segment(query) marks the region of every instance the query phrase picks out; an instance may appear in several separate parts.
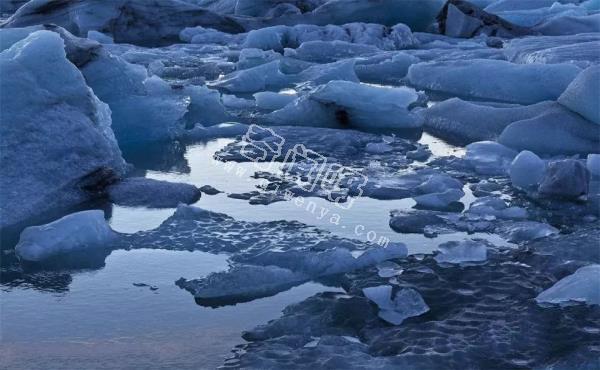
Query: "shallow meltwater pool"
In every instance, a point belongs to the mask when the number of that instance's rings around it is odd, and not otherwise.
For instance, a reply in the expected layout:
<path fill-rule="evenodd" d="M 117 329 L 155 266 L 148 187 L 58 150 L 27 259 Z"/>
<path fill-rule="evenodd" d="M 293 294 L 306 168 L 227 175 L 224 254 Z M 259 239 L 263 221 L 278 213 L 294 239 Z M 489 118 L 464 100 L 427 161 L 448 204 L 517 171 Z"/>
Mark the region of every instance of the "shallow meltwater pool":
<path fill-rule="evenodd" d="M 233 347 L 244 342 L 240 333 L 279 317 L 283 309 L 291 304 L 300 302 L 317 293 L 343 291 L 338 287 L 309 282 L 272 296 L 230 306 L 211 308 L 197 305 L 190 294 L 173 283 L 182 276 L 189 280 L 228 269 L 228 254 L 148 249 L 114 250 L 100 268 L 73 272 L 39 272 L 33 280 L 14 281 L 4 286 L 1 295 L 2 362 L 6 368 L 25 368 L 29 369 L 111 367 L 110 362 L 118 363 L 120 367 L 173 368 L 214 368 L 222 365 Z M 384 241 L 405 243 L 412 254 L 431 253 L 441 242 L 464 239 L 468 234 L 457 232 L 429 239 L 419 234 L 397 234 L 389 228 L 390 210 L 409 209 L 415 204 L 412 199 L 392 200 L 377 200 L 364 197 L 358 198 L 350 209 L 342 209 L 321 198 L 306 198 L 302 205 L 294 200 L 264 205 L 250 205 L 247 200 L 229 198 L 226 194 L 252 191 L 263 181 L 251 177 L 261 166 L 253 163 L 236 163 L 232 167 L 211 159 L 215 153 L 233 140 L 217 139 L 206 143 L 187 147 L 184 156 L 190 172 L 147 171 L 145 176 L 156 179 L 190 183 L 197 186 L 210 185 L 223 192 L 213 196 L 204 194 L 194 206 L 228 215 L 238 220 L 260 222 L 283 220 L 295 220 L 330 232 L 341 237 L 376 243 Z M 111 227 L 122 234 L 155 228 L 174 213 L 174 209 L 131 208 L 113 205 L 110 220 Z M 460 150 L 441 143 L 436 146 L 436 138 L 423 136 L 430 146 L 437 147 L 438 155 L 454 154 Z M 501 238 L 484 234 L 471 234 L 470 237 L 483 237 L 498 245 L 505 243 Z M 474 197 L 465 186 L 464 204 L 470 203 Z M 340 216 L 332 222 L 333 214 Z"/>

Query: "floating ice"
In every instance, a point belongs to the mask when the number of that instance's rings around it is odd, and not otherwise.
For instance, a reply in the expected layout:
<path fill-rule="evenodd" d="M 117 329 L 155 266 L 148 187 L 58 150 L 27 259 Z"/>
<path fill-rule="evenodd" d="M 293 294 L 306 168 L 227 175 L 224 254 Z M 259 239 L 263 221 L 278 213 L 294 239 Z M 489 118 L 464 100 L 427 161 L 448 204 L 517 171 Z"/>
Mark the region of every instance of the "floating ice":
<path fill-rule="evenodd" d="M 250 108 L 255 106 L 255 101 L 250 99 L 240 98 L 233 95 L 223 94 L 221 98 L 224 106 L 228 108 L 239 109 L 245 109 Z"/>
<path fill-rule="evenodd" d="M 440 33 L 452 37 L 456 37 L 469 38 L 478 35 L 483 35 L 496 36 L 504 38 L 508 38 L 526 35 L 532 32 L 528 29 L 511 23 L 507 20 L 486 12 L 466 1 L 454 0 L 450 0 L 437 17 L 438 26 Z"/>
<path fill-rule="evenodd" d="M 255 99 L 256 105 L 259 108 L 269 110 L 277 110 L 282 108 L 289 103 L 293 101 L 297 98 L 297 94 L 285 94 L 266 91 L 264 92 L 260 92 L 253 95 Z"/>
<path fill-rule="evenodd" d="M 9 27 L 20 27 L 38 24 L 52 23 L 63 27 L 73 34 L 84 37 L 92 30 L 99 31 L 110 34 L 117 43 L 127 43 L 153 45 L 177 42 L 180 31 L 186 27 L 201 26 L 226 32 L 237 33 L 242 32 L 246 29 L 234 18 L 217 14 L 188 2 L 176 0 L 156 0 L 151 2 L 132 0 L 90 0 L 58 2 L 51 0 L 29 1 L 4 23 Z"/>
<path fill-rule="evenodd" d="M 243 45 L 246 48 L 256 48 L 270 50 L 282 51 L 286 48 L 297 48 L 307 41 L 340 41 L 359 44 L 371 45 L 384 50 L 392 50 L 410 47 L 414 45 L 415 41 L 409 28 L 401 23 L 390 29 L 379 24 L 351 23 L 340 26 L 331 25 L 323 26 L 310 25 L 282 26 L 267 27 L 249 32 Z"/>
<path fill-rule="evenodd" d="M 600 66 L 593 66 L 586 69 L 579 74 L 558 99 L 558 102 L 573 111 L 581 115 L 590 121 L 600 125 L 600 104 L 598 104 L 598 99 L 600 95 Z"/>
<path fill-rule="evenodd" d="M 98 249 L 110 249 L 110 244 L 116 239 L 117 235 L 110 227 L 104 218 L 104 211 L 96 210 L 79 212 L 71 214 L 45 225 L 28 227 L 21 233 L 20 238 L 15 250 L 20 259 L 27 261 L 39 262 L 60 254 Z"/>
<path fill-rule="evenodd" d="M 355 71 L 361 82 L 365 82 L 383 84 L 396 84 L 407 75 L 408 69 L 411 65 L 420 62 L 419 58 L 403 52 L 396 52 L 394 53 L 380 53 L 370 56 L 359 57 L 355 59 Z"/>
<path fill-rule="evenodd" d="M 465 61 L 448 61 L 421 63 L 410 66 L 408 73 L 410 83 L 418 87 L 466 97 L 486 99 L 523 104 L 531 104 L 547 100 L 556 100 L 581 70 L 572 64 L 531 64 L 521 65 L 499 60 L 476 59 Z"/>
<path fill-rule="evenodd" d="M 94 40 L 100 43 L 105 44 L 113 44 L 114 40 L 109 36 L 103 33 L 97 31 L 91 30 L 92 31 L 88 31 L 87 36 L 88 39 Z"/>
<path fill-rule="evenodd" d="M 269 121 L 281 125 L 342 126 L 361 128 L 412 128 L 419 127 L 422 123 L 418 116 L 408 110 L 409 105 L 418 99 L 418 95 L 414 90 L 407 88 L 383 88 L 343 81 L 332 81 L 281 109 L 266 116 Z"/>
<path fill-rule="evenodd" d="M 235 266 L 228 271 L 213 273 L 203 279 L 191 280 L 179 279 L 176 284 L 191 293 L 203 304 L 211 306 L 218 306 L 242 302 L 275 294 L 292 286 L 308 280 L 308 276 L 275 266 L 260 266 L 242 265 Z"/>
<path fill-rule="evenodd" d="M 531 7 L 525 5 L 526 9 L 513 3 L 505 6 L 499 6 L 492 8 L 495 4 L 485 9 L 494 9 L 493 13 L 506 20 L 523 27 L 533 27 L 548 20 L 568 16 L 586 16 L 588 11 L 584 8 L 573 4 L 560 4 L 559 2 L 553 3 L 540 4 L 540 2 L 532 1 L 525 1 L 532 3 Z"/>
<path fill-rule="evenodd" d="M 582 16 L 566 16 L 549 19 L 549 20 L 533 28 L 534 30 L 546 35 L 551 35 L 555 36 L 564 35 L 572 35 L 586 33 L 596 33 L 600 32 L 600 14 L 592 14 L 594 15 Z"/>
<path fill-rule="evenodd" d="M 462 189 L 463 185 L 460 181 L 447 175 L 443 174 L 435 174 L 430 176 L 427 180 L 415 188 L 417 191 L 423 194 L 442 192 L 451 189 Z"/>
<path fill-rule="evenodd" d="M 425 209 L 438 210 L 445 210 L 450 208 L 453 204 L 457 202 L 465 195 L 463 191 L 458 189 L 449 189 L 442 192 L 436 193 L 431 193 L 413 197 L 416 203 L 416 207 Z"/>
<path fill-rule="evenodd" d="M 490 141 L 482 141 L 467 145 L 467 150 L 464 158 L 471 167 L 477 172 L 486 175 L 501 175 L 506 173 L 511 163 L 516 156 L 517 152 L 498 143 Z"/>
<path fill-rule="evenodd" d="M 540 293 L 536 298 L 537 303 L 562 304 L 567 304 L 577 302 L 581 302 L 592 305 L 600 305 L 600 290 L 598 284 L 598 279 L 600 276 L 600 265 L 596 264 L 580 268 L 571 275 L 565 277 L 546 290 Z"/>
<path fill-rule="evenodd" d="M 600 177 L 600 154 L 589 154 L 587 157 L 586 166 L 592 177 Z"/>
<path fill-rule="evenodd" d="M 189 100 L 173 91 L 168 83 L 156 76 L 148 77 L 146 69 L 142 66 L 131 64 L 104 51 L 95 59 L 84 66 L 82 70 L 87 82 L 98 96 L 109 105 L 112 112 L 113 129 L 121 147 L 128 147 L 154 141 L 167 140 L 173 138 L 184 126 L 183 118 L 187 112 Z"/>
<path fill-rule="evenodd" d="M 182 183 L 175 183 L 140 177 L 127 178 L 107 188 L 110 200 L 115 203 L 124 206 L 143 206 L 151 208 L 175 208 L 180 203 L 188 204 L 196 202 L 200 197 L 201 191 L 193 185 Z"/>
<path fill-rule="evenodd" d="M 357 44 L 341 41 L 307 41 L 302 44 L 296 49 L 286 49 L 285 56 L 310 62 L 321 63 L 329 63 L 341 60 L 347 58 L 366 56 L 372 55 L 381 51 L 374 46 L 361 44 Z"/>
<path fill-rule="evenodd" d="M 56 32 L 39 31 L 31 34 L 0 54 L 0 68 L 2 75 L 0 82 L 0 97 L 2 116 L 0 127 L 1 156 L 0 197 L 0 227 L 12 225 L 37 215 L 47 217 L 50 212 L 74 206 L 89 199 L 94 194 L 84 191 L 81 187 L 101 190 L 104 182 L 122 173 L 125 165 L 111 128 L 110 109 L 95 96 L 76 67 L 67 60 L 62 39 Z"/>
<path fill-rule="evenodd" d="M 546 64 L 567 63 L 572 63 L 584 68 L 594 64 L 600 63 L 600 55 L 594 51 L 600 46 L 600 34 L 591 33 L 593 34 L 584 34 L 561 36 L 539 36 L 514 39 L 507 43 L 503 50 L 509 61 L 516 63 L 542 63 Z"/>
<path fill-rule="evenodd" d="M 214 29 L 198 26 L 185 28 L 179 33 L 180 41 L 197 44 L 218 44 L 225 45 L 239 43 L 242 39 L 244 35 L 237 35 L 218 31 Z"/>
<path fill-rule="evenodd" d="M 405 320 L 411 317 L 419 316 L 429 311 L 429 308 L 421 296 L 416 290 L 409 288 L 400 289 L 396 294 L 393 300 L 391 299 L 393 286 L 387 285 L 382 285 L 363 289 L 363 294 L 380 308 L 379 317 L 390 324 L 399 325 Z"/>
<path fill-rule="evenodd" d="M 187 130 L 180 137 L 188 141 L 195 141 L 208 140 L 216 138 L 231 137 L 239 136 L 245 134 L 248 130 L 249 126 L 244 124 L 232 122 L 234 123 L 224 123 L 212 126 L 208 126 L 196 125 L 193 129 Z"/>
<path fill-rule="evenodd" d="M 580 161 L 572 159 L 564 159 L 566 160 L 552 161 L 548 164 L 547 171 L 540 184 L 538 189 L 541 195 L 552 197 L 577 198 L 588 193 L 589 187 L 589 179 L 590 175 L 585 165 Z"/>
<path fill-rule="evenodd" d="M 533 221 L 519 221 L 521 222 L 512 223 L 507 226 L 502 228 L 501 233 L 509 242 L 518 243 L 539 239 L 552 235 L 558 234 L 559 230 L 547 224 Z"/>
<path fill-rule="evenodd" d="M 574 113 L 557 103 L 552 106 L 548 106 L 548 110 L 532 118 L 514 122 L 505 128 L 499 137 L 498 142 L 516 150 L 528 150 L 540 154 L 562 155 L 584 153 L 595 153 L 599 151 L 600 145 L 600 126 L 584 119 L 579 115 Z"/>
<path fill-rule="evenodd" d="M 458 98 L 451 98 L 418 112 L 424 117 L 424 125 L 430 129 L 436 134 L 453 141 L 467 144 L 473 142 L 485 140 L 495 140 L 507 126 L 513 122 L 535 117 L 548 110 L 555 103 L 543 102 L 527 106 L 506 106 L 464 101 Z"/>
<path fill-rule="evenodd" d="M 438 246 L 439 253 L 434 258 L 439 263 L 446 263 L 459 264 L 465 262 L 481 262 L 487 260 L 487 246 L 483 241 L 467 240 L 458 242 L 454 241 L 446 242 Z"/>
<path fill-rule="evenodd" d="M 523 208 L 514 206 L 510 208 L 505 201 L 497 197 L 488 196 L 486 197 L 477 198 L 470 206 L 467 212 L 473 214 L 484 216 L 491 216 L 503 219 L 523 219 L 527 218 L 527 211 Z"/>
<path fill-rule="evenodd" d="M 540 159 L 537 155 L 529 151 L 522 151 L 514 159 L 509 169 L 509 174 L 513 185 L 520 188 L 527 189 L 533 186 L 537 186 L 543 177 L 546 166 L 544 161 Z"/>

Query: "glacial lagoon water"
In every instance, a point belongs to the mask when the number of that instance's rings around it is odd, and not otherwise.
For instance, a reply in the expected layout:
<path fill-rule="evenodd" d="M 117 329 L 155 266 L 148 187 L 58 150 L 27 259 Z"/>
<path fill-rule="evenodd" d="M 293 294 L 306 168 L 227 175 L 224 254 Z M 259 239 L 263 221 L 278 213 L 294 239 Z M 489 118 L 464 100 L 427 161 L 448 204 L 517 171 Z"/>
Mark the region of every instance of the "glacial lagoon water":
<path fill-rule="evenodd" d="M 69 367 L 85 368 L 91 365 L 110 368 L 112 361 L 123 366 L 157 368 L 177 367 L 181 369 L 202 367 L 213 368 L 221 365 L 233 347 L 244 342 L 240 335 L 244 331 L 277 318 L 285 307 L 323 291 L 343 291 L 339 288 L 310 282 L 273 296 L 231 306 L 213 308 L 198 306 L 191 295 L 174 284 L 179 277 L 196 278 L 227 269 L 227 255 L 199 252 L 142 249 L 113 251 L 106 259 L 103 267 L 75 272 L 43 272 L 32 281 L 16 279 L 3 286 L 0 295 L 2 346 L 0 356 L 7 368 L 43 369 Z M 381 237 L 406 243 L 411 254 L 430 253 L 440 242 L 463 239 L 467 233 L 446 234 L 435 238 L 427 238 L 419 234 L 397 234 L 388 227 L 390 209 L 409 209 L 415 202 L 411 199 L 385 201 L 359 197 L 349 210 L 340 209 L 320 198 L 307 198 L 316 204 L 317 212 L 311 212 L 291 201 L 279 202 L 268 205 L 249 205 L 246 201 L 227 197 L 226 193 L 241 193 L 255 189 L 260 181 L 250 177 L 257 169 L 255 163 L 238 163 L 233 169 L 211 159 L 213 154 L 233 140 L 218 139 L 187 147 L 183 158 L 190 172 L 148 170 L 146 176 L 150 178 L 191 183 L 198 186 L 210 185 L 224 192 L 216 195 L 204 195 L 194 206 L 229 215 L 239 220 L 252 221 L 295 220 L 324 229 L 343 237 L 365 241 L 375 233 L 377 240 Z M 155 228 L 173 213 L 174 209 L 132 208 L 112 205 L 109 222 L 117 232 L 130 233 Z M 461 154 L 461 150 L 424 133 L 422 141 L 430 145 L 435 155 Z M 339 224 L 329 222 L 329 217 L 320 217 L 319 209 L 341 215 Z M 468 190 L 463 202 L 468 203 L 473 199 Z M 506 243 L 496 236 L 493 240 L 496 244 Z M 485 233 L 474 237 L 492 237 Z"/>

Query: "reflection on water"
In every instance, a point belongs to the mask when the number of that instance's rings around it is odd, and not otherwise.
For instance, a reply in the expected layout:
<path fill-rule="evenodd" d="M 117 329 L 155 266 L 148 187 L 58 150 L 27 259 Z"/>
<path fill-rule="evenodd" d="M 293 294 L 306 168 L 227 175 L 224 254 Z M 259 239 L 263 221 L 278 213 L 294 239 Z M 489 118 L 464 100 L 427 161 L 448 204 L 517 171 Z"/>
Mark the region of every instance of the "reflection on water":
<path fill-rule="evenodd" d="M 241 343 L 240 333 L 278 316 L 283 308 L 323 290 L 337 291 L 315 283 L 308 283 L 277 295 L 236 306 L 212 309 L 196 305 L 191 295 L 175 286 L 174 281 L 183 276 L 190 278 L 198 277 L 227 268 L 227 256 L 198 252 L 143 250 L 115 251 L 106 260 L 106 267 L 100 270 L 73 273 L 66 290 L 47 292 L 21 287 L 4 289 L 0 294 L 2 346 L 0 356 L 7 368 L 50 368 L 76 368 L 97 367 L 100 363 L 117 361 L 121 367 L 134 366 L 138 368 L 159 363 L 166 367 L 170 365 L 179 368 L 198 368 L 198 364 L 206 364 L 207 369 L 219 366 L 234 345 Z M 53 276 L 59 280 L 63 275 L 57 273 Z M 134 286 L 140 282 L 149 286 Z"/>
<path fill-rule="evenodd" d="M 128 251 L 118 250 L 92 258 L 88 255 L 70 257 L 72 261 L 62 258 L 53 269 L 40 271 L 30 266 L 20 266 L 12 250 L 13 241 L 3 252 L 0 333 L 2 341 L 0 356 L 6 368 L 65 368 L 111 367 L 107 362 L 118 363 L 120 367 L 151 368 L 171 367 L 196 369 L 200 363 L 205 368 L 220 366 L 232 347 L 242 342 L 240 333 L 279 316 L 283 308 L 322 291 L 342 291 L 337 288 L 310 282 L 275 295 L 241 304 L 214 309 L 197 305 L 189 293 L 178 288 L 174 282 L 181 277 L 191 279 L 227 269 L 227 256 L 208 253 L 141 249 Z M 186 182 L 199 186 L 210 185 L 226 193 L 210 196 L 204 194 L 195 205 L 212 211 L 225 213 L 239 220 L 252 221 L 295 220 L 324 229 L 343 237 L 366 241 L 368 234 L 406 243 L 411 253 L 430 253 L 440 243 L 467 237 L 466 233 L 446 234 L 433 239 L 416 234 L 398 234 L 389 229 L 389 212 L 394 209 L 409 209 L 415 204 L 412 199 L 385 201 L 359 197 L 350 210 L 344 210 L 321 198 L 310 198 L 318 212 L 312 212 L 292 201 L 279 202 L 269 205 L 249 205 L 247 201 L 227 197 L 227 193 L 242 193 L 254 190 L 263 180 L 250 177 L 258 169 L 252 162 L 235 165 L 242 172 L 232 173 L 219 162 L 212 161 L 213 154 L 233 140 L 220 139 L 183 149 L 176 145 L 150 155 L 128 156 L 149 178 Z M 119 232 L 128 233 L 155 228 L 173 213 L 174 209 L 131 208 L 112 205 L 106 213 L 112 228 Z M 434 155 L 461 155 L 460 151 L 424 133 L 420 142 L 429 144 Z M 322 209 L 340 216 L 337 224 L 318 213 Z M 465 186 L 465 196 L 461 201 L 468 205 L 473 199 L 472 192 Z M 505 244 L 500 238 L 490 240 L 496 244 Z M 491 238 L 487 235 L 473 234 L 468 236 Z M 279 163 L 269 170 L 277 172 Z"/>

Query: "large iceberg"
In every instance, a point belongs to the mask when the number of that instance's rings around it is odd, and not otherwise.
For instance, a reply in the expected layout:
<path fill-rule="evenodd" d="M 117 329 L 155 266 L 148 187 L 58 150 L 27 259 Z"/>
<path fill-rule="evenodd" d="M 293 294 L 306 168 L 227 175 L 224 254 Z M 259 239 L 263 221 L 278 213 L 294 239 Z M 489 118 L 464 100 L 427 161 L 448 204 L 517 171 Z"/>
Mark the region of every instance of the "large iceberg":
<path fill-rule="evenodd" d="M 37 31 L 0 53 L 0 68 L 2 75 L 0 82 L 0 98 L 2 114 L 2 121 L 0 127 L 1 155 L 0 197 L 1 227 L 12 225 L 34 216 L 47 216 L 52 211 L 72 207 L 90 198 L 125 171 L 125 165 L 111 128 L 110 109 L 96 97 L 77 68 L 67 60 L 63 41 L 57 33 L 46 31 Z"/>
<path fill-rule="evenodd" d="M 28 227 L 21 233 L 19 241 L 15 249 L 17 255 L 24 261 L 39 262 L 60 254 L 76 252 L 84 252 L 96 249 L 110 249 L 111 243 L 116 240 L 117 235 L 110 227 L 104 218 L 104 212 L 99 210 L 91 210 L 71 214 L 45 225 Z"/>
<path fill-rule="evenodd" d="M 554 64 L 550 65 L 538 64 L 531 64 L 521 65 L 499 60 L 476 59 L 467 61 L 448 61 L 413 64 L 409 69 L 408 76 L 410 83 L 417 87 L 456 95 L 461 97 L 485 99 L 523 104 L 531 104 L 547 100 L 556 100 L 573 80 L 580 71 L 579 67 L 569 64 Z"/>

